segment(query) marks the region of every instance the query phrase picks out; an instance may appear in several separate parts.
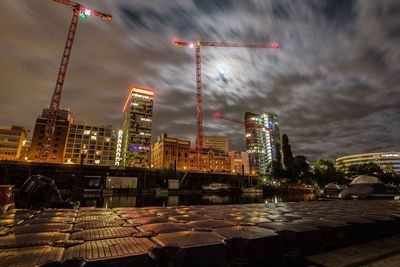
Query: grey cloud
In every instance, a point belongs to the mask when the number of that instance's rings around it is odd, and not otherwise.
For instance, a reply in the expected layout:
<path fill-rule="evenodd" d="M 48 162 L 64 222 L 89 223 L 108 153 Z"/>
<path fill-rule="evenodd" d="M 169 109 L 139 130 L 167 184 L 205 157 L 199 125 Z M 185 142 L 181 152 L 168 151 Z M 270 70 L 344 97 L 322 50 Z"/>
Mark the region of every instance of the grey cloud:
<path fill-rule="evenodd" d="M 120 0 L 116 1 L 81 1 L 90 6 L 114 15 L 112 23 L 90 18 L 79 24 L 63 95 L 62 105 L 70 107 L 76 118 L 99 124 L 112 124 L 119 128 L 122 120 L 121 108 L 131 85 L 150 87 L 156 91 L 153 140 L 163 131 L 172 136 L 195 139 L 195 99 L 194 54 L 192 49 L 172 46 L 171 41 L 173 35 L 183 40 L 195 39 L 244 43 L 267 43 L 277 40 L 282 47 L 278 50 L 203 48 L 204 134 L 228 134 L 233 148 L 244 149 L 244 127 L 240 124 L 218 121 L 213 118 L 213 112 L 220 111 L 228 117 L 243 119 L 245 111 L 278 113 L 280 119 L 281 133 L 289 134 L 294 154 L 304 154 L 312 160 L 322 157 L 333 158 L 346 154 L 379 150 L 399 150 L 399 87 L 400 55 L 399 24 L 400 6 L 398 1 L 315 0 L 299 1 L 284 0 L 264 1 L 159 0 L 149 1 Z M 16 0 L 0 2 L 0 25 L 0 51 L 0 124 L 19 124 L 33 129 L 34 120 L 44 106 L 48 105 L 53 88 L 71 14 L 68 9 L 50 1 L 31 1 Z"/>

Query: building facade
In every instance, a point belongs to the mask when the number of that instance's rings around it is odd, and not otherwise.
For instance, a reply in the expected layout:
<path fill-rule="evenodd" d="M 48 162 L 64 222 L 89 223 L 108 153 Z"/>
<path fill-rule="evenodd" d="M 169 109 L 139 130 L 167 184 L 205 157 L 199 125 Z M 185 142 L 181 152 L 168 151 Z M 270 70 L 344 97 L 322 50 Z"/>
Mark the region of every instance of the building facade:
<path fill-rule="evenodd" d="M 70 126 L 73 121 L 73 117 L 68 110 L 59 110 L 56 122 L 55 127 L 54 133 L 52 138 L 48 156 L 48 162 L 53 163 L 63 163 L 67 140 Z M 32 138 L 31 146 L 29 152 L 29 160 L 34 161 L 40 161 L 39 155 L 44 136 L 44 131 L 46 126 L 48 113 L 48 109 L 47 108 L 42 111 L 42 115 L 37 118 Z"/>
<path fill-rule="evenodd" d="M 133 167 L 150 168 L 150 145 L 152 125 L 153 106 L 154 92 L 150 90 L 142 88 L 132 88 L 125 103 L 123 110 L 124 115 L 123 132 L 122 155 L 121 165 L 128 167 Z"/>
<path fill-rule="evenodd" d="M 247 152 L 241 151 L 229 151 L 229 153 L 228 153 L 231 158 L 231 172 L 235 174 L 243 174 L 248 175 L 250 174 L 249 161 L 249 156 Z"/>
<path fill-rule="evenodd" d="M 167 134 L 162 134 L 158 139 L 151 147 L 151 167 L 156 169 L 169 168 L 174 168 L 174 165 L 176 165 L 176 170 L 184 171 L 189 169 L 190 164 L 189 160 L 190 150 L 190 141 L 173 138 L 168 137 Z"/>
<path fill-rule="evenodd" d="M 336 159 L 336 167 L 342 171 L 347 172 L 349 166 L 355 164 L 361 164 L 368 163 L 372 162 L 380 166 L 383 171 L 388 172 L 394 172 L 400 175 L 400 152 L 379 152 L 375 153 L 356 154 L 342 157 Z"/>
<path fill-rule="evenodd" d="M 267 113 L 262 113 L 258 114 L 247 112 L 245 114 L 246 148 L 249 155 L 250 172 L 260 175 L 269 174 L 277 160 L 277 150 L 280 149 L 280 143 L 279 122 L 277 114 Z"/>
<path fill-rule="evenodd" d="M 84 121 L 78 121 L 71 124 L 68 137 L 64 159 L 64 163 L 80 164 L 82 159 L 84 165 L 92 165 L 115 166 L 117 134 L 117 130 L 109 126 L 95 126 L 89 125 Z"/>
<path fill-rule="evenodd" d="M 10 126 L 12 127 L 4 126 L 0 126 L 0 160 L 19 160 L 23 159 L 23 150 L 26 140 L 28 134 L 28 130 L 26 128 L 18 126 Z"/>
<path fill-rule="evenodd" d="M 231 173 L 231 158 L 228 154 L 223 151 L 212 149 L 203 149 L 199 155 L 196 151 L 191 151 L 190 156 L 190 170 L 197 171 L 205 172 L 222 173 Z M 199 164 L 199 159 L 201 164 Z"/>
<path fill-rule="evenodd" d="M 226 136 L 203 136 L 203 148 L 209 149 L 209 148 L 223 151 L 227 153 L 229 152 L 229 138 Z"/>

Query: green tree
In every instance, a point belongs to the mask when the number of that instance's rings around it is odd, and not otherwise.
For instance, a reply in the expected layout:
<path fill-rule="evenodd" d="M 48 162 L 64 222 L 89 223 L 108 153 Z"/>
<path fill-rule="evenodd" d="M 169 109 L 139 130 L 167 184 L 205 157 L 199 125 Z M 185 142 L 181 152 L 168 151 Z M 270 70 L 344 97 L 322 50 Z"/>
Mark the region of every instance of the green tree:
<path fill-rule="evenodd" d="M 318 159 L 315 164 L 313 176 L 313 181 L 318 184 L 321 188 L 325 186 L 327 184 L 332 182 L 336 182 L 339 184 L 347 184 L 350 180 L 346 179 L 345 175 L 340 169 L 336 169 L 333 162 L 329 160 L 322 159 Z"/>
<path fill-rule="evenodd" d="M 383 174 L 383 172 L 379 165 L 375 164 L 377 163 L 370 162 L 369 163 L 357 164 L 353 164 L 348 167 L 347 171 L 350 176 L 360 175 L 364 175 L 379 176 Z"/>
<path fill-rule="evenodd" d="M 303 182 L 311 182 L 311 176 L 310 167 L 308 162 L 305 156 L 301 155 L 298 155 L 293 158 L 294 174 L 295 174 L 294 177 L 301 180 Z"/>
<path fill-rule="evenodd" d="M 314 179 L 321 187 L 331 182 L 337 182 L 337 175 L 335 167 L 332 161 L 323 159 L 318 159 L 315 164 L 314 175 Z"/>

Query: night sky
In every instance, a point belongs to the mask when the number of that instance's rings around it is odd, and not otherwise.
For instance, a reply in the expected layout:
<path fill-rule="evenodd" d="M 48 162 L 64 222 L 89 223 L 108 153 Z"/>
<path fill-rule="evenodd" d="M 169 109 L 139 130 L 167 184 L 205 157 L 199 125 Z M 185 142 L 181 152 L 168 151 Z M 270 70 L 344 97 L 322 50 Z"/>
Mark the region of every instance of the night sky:
<path fill-rule="evenodd" d="M 227 134 L 231 139 L 231 147 L 244 150 L 244 125 L 215 120 L 212 112 L 219 111 L 228 117 L 244 119 L 244 112 L 273 112 L 279 115 L 281 132 L 289 135 L 293 153 L 306 155 L 311 161 L 320 158 L 334 159 L 347 154 L 377 151 L 400 151 L 400 1 L 361 0 L 314 0 L 235 1 L 225 0 L 80 0 L 87 6 L 113 15 L 113 21 L 108 22 L 92 17 L 79 23 L 63 93 L 62 106 L 69 108 L 77 120 L 87 120 L 90 124 L 120 126 L 122 122 L 122 106 L 131 86 L 152 88 L 156 93 L 153 121 L 153 141 L 162 132 L 167 132 L 169 136 L 194 140 L 195 130 L 195 77 L 194 54 L 193 49 L 173 46 L 171 41 L 174 36 L 183 41 L 195 40 L 261 44 L 276 41 L 282 46 L 278 49 L 215 48 L 206 46 L 203 50 L 203 80 L 204 134 L 212 135 Z M 68 8 L 49 0 L 2 0 L 0 6 L 0 125 L 21 125 L 33 130 L 35 119 L 50 102 L 72 13 Z"/>

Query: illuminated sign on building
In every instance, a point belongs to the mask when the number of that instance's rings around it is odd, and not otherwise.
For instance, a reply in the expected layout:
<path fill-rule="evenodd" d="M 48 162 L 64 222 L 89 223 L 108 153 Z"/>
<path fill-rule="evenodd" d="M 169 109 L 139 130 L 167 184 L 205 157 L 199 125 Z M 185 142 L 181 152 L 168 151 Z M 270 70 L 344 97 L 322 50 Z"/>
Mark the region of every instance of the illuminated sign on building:
<path fill-rule="evenodd" d="M 129 149 L 141 151 L 148 151 L 151 149 L 147 146 L 128 146 Z"/>
<path fill-rule="evenodd" d="M 117 137 L 117 142 L 115 158 L 115 166 L 119 166 L 120 165 L 121 157 L 122 143 L 123 135 L 123 131 L 119 129 Z"/>

